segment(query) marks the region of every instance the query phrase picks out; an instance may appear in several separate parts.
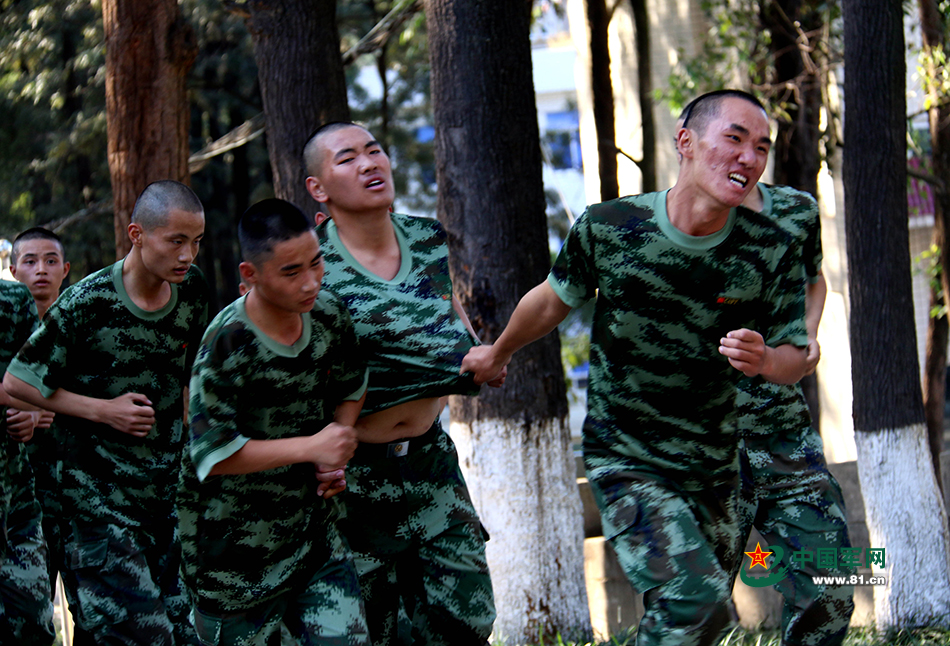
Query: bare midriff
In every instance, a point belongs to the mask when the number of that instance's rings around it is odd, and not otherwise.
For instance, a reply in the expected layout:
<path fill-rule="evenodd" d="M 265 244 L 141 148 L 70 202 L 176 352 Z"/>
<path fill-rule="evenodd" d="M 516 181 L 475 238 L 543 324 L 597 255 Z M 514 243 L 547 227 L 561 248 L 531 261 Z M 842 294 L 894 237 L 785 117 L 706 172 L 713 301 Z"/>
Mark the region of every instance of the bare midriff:
<path fill-rule="evenodd" d="M 443 402 L 441 398 L 428 398 L 403 403 L 366 416 L 359 419 L 355 427 L 359 441 L 371 444 L 381 444 L 423 435 L 431 426 L 442 410 Z"/>

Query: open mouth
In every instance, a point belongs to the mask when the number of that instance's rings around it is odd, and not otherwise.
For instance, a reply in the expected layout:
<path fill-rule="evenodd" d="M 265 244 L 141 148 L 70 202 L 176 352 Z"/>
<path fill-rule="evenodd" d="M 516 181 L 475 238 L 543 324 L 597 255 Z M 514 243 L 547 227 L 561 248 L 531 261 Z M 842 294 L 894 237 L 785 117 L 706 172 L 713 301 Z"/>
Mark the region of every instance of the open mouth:
<path fill-rule="evenodd" d="M 373 188 L 378 187 L 383 185 L 385 183 L 380 179 L 374 179 L 367 183 L 366 186 L 368 188 Z"/>
<path fill-rule="evenodd" d="M 748 182 L 748 178 L 745 176 L 734 172 L 729 174 L 729 181 L 733 183 L 739 187 L 744 189 Z"/>

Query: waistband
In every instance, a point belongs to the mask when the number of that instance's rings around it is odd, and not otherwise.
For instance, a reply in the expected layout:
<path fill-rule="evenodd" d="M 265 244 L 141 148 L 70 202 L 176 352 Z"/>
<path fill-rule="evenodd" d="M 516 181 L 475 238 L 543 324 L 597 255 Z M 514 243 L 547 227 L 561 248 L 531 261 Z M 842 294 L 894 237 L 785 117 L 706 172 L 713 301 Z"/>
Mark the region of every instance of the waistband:
<path fill-rule="evenodd" d="M 387 458 L 397 458 L 406 456 L 411 452 L 415 452 L 435 442 L 443 431 L 437 418 L 427 431 L 421 435 L 416 437 L 405 438 L 388 443 L 375 444 L 371 443 L 360 443 L 356 451 L 354 458 L 361 460 Z"/>

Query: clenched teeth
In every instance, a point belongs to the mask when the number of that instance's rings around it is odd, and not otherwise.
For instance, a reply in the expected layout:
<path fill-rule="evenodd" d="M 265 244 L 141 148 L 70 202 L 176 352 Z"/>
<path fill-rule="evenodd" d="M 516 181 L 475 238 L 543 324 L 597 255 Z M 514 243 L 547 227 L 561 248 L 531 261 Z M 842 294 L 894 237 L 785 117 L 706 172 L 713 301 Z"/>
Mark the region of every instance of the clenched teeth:
<path fill-rule="evenodd" d="M 736 173 L 729 173 L 729 179 L 734 182 L 735 182 L 744 188 L 748 182 L 748 178 L 740 174 Z"/>

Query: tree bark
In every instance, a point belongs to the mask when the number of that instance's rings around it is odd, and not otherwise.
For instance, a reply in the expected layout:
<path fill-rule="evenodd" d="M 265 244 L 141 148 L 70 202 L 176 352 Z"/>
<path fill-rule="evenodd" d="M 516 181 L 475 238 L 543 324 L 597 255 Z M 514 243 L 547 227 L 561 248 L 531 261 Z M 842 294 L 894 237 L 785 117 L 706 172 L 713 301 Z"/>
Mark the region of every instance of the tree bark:
<path fill-rule="evenodd" d="M 190 115 L 185 79 L 197 53 L 193 32 L 181 15 L 176 0 L 103 0 L 102 5 L 106 55 L 106 99 L 108 158 L 113 192 L 116 257 L 122 258 L 131 248 L 127 230 L 135 200 L 144 188 L 153 181 L 170 179 L 188 183 L 188 127 Z"/>
<path fill-rule="evenodd" d="M 950 610 L 950 547 L 946 515 L 928 456 L 915 342 L 907 222 L 905 116 L 905 66 L 901 3 L 843 0 L 845 48 L 845 121 L 844 180 L 848 263 L 850 272 L 852 374 L 854 393 L 853 411 L 859 473 L 872 547 L 885 548 L 888 585 L 874 588 L 876 622 L 880 628 L 917 624 L 947 617 Z"/>
<path fill-rule="evenodd" d="M 427 0 L 439 215 L 448 233 L 454 288 L 482 341 L 493 342 L 499 335 L 520 297 L 545 278 L 550 262 L 548 246 L 539 134 L 532 77 L 529 35 L 530 4 L 460 0 Z M 498 611 L 494 635 L 511 643 L 538 642 L 539 636 L 591 631 L 583 569 L 583 534 L 575 465 L 566 421 L 567 403 L 557 335 L 552 334 L 520 351 L 511 363 L 506 385 L 500 390 L 486 388 L 478 399 L 452 398 L 452 431 L 476 506 L 491 536 L 487 549 Z"/>
<path fill-rule="evenodd" d="M 251 0 L 246 4 L 250 14 L 247 23 L 252 37 L 266 122 L 268 151 L 272 170 L 275 195 L 295 204 L 308 214 L 315 213 L 319 205 L 307 194 L 301 159 L 303 147 L 310 134 L 319 126 L 329 121 L 346 120 L 350 118 L 336 17 L 336 0 Z"/>
<path fill-rule="evenodd" d="M 656 128 L 653 110 L 653 98 L 651 40 L 646 0 L 631 0 L 632 13 L 634 18 L 636 37 L 638 93 L 641 116 L 643 144 L 642 158 L 638 165 L 642 179 L 642 193 L 657 191 L 656 166 Z"/>
<path fill-rule="evenodd" d="M 799 32 L 814 33 L 822 27 L 821 13 L 807 0 L 767 0 L 762 3 L 763 26 L 771 32 L 770 48 L 774 59 L 773 86 L 790 88 L 781 98 L 792 121 L 779 120 L 774 147 L 774 178 L 776 183 L 790 186 L 805 191 L 818 199 L 818 175 L 820 168 L 820 154 L 819 150 L 820 128 L 819 120 L 822 101 L 822 77 L 817 67 L 805 65 L 808 43 L 801 43 Z M 813 374 L 802 379 L 801 383 L 811 415 L 813 426 L 819 431 L 820 410 L 817 376 Z"/>
<path fill-rule="evenodd" d="M 586 0 L 587 16 L 590 34 L 591 74 L 593 109 L 598 146 L 599 173 L 601 188 L 601 200 L 605 201 L 619 197 L 618 171 L 613 88 L 611 78 L 608 33 L 610 17 L 605 0 Z"/>
<path fill-rule="evenodd" d="M 938 484 L 942 483 L 940 472 L 940 457 L 944 443 L 944 415 L 948 343 L 948 322 L 945 314 L 937 318 L 929 317 L 926 352 L 924 399 L 930 449 Z M 950 181 L 950 107 L 943 104 L 944 97 L 939 88 L 942 70 L 937 67 L 932 57 L 928 57 L 926 75 L 928 79 L 929 118 L 930 122 L 932 174 L 943 181 L 944 188 Z M 947 225 L 947 216 L 950 211 L 950 194 L 943 188 L 934 187 L 934 219 L 933 242 L 939 248 L 940 290 L 932 290 L 931 305 L 942 306 L 950 302 L 950 232 Z M 928 53 L 947 48 L 946 26 L 936 0 L 918 0 L 924 49 Z"/>

